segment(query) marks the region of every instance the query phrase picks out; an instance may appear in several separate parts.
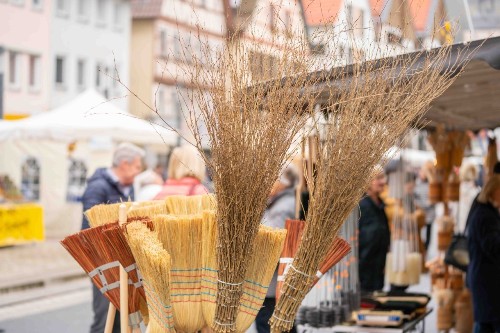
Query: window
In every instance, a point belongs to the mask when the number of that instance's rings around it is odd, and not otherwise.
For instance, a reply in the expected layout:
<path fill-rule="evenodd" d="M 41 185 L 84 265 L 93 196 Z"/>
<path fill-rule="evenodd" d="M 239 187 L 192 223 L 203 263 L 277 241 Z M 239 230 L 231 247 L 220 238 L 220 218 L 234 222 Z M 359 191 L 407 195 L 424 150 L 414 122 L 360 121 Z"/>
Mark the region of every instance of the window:
<path fill-rule="evenodd" d="M 22 166 L 22 178 L 21 191 L 25 199 L 35 201 L 40 199 L 40 166 L 38 161 L 36 158 L 29 156 L 25 161 Z"/>
<path fill-rule="evenodd" d="M 56 0 L 56 12 L 58 16 L 63 17 L 68 17 L 69 15 L 69 5 L 68 0 Z"/>
<path fill-rule="evenodd" d="M 77 61 L 77 86 L 80 88 L 84 88 L 86 85 L 86 73 L 85 75 L 86 66 L 85 61 L 80 59 L 80 60 Z"/>
<path fill-rule="evenodd" d="M 67 201 L 74 202 L 80 202 L 84 193 L 85 189 L 87 174 L 87 168 L 83 160 L 76 159 L 70 158 L 69 163 L 68 176 Z"/>
<path fill-rule="evenodd" d="M 102 79 L 101 75 L 102 75 L 101 69 L 101 65 L 99 62 L 96 66 L 95 71 L 95 77 L 96 79 L 95 84 L 96 88 L 100 88 L 102 84 Z"/>
<path fill-rule="evenodd" d="M 180 33 L 178 32 L 173 36 L 174 52 L 174 57 L 180 57 L 181 53 L 181 46 Z"/>
<path fill-rule="evenodd" d="M 114 20 L 113 18 L 114 27 L 117 29 L 121 29 L 123 26 L 123 8 L 121 3 L 115 3 L 114 6 Z"/>
<path fill-rule="evenodd" d="M 100 26 L 105 26 L 106 24 L 106 14 L 107 16 L 106 9 L 106 1 L 104 0 L 98 0 L 97 5 L 97 24 Z"/>
<path fill-rule="evenodd" d="M 43 5 L 43 0 L 32 0 L 32 9 L 41 10 Z"/>
<path fill-rule="evenodd" d="M 77 9 L 77 15 L 79 20 L 82 21 L 87 21 L 89 17 L 89 5 L 91 3 L 87 0 L 78 0 Z"/>
<path fill-rule="evenodd" d="M 41 70 L 41 61 L 39 56 L 31 55 L 29 57 L 29 87 L 36 90 L 40 88 Z"/>
<path fill-rule="evenodd" d="M 14 87 L 19 87 L 20 83 L 20 57 L 19 53 L 10 51 L 12 52 L 9 52 L 9 84 Z"/>
<path fill-rule="evenodd" d="M 64 85 L 65 83 L 65 60 L 63 57 L 59 56 L 57 58 L 56 56 L 55 73 L 55 83 L 60 85 Z"/>
<path fill-rule="evenodd" d="M 167 45 L 167 32 L 165 29 L 161 29 L 160 34 L 160 55 L 165 56 L 168 54 Z"/>

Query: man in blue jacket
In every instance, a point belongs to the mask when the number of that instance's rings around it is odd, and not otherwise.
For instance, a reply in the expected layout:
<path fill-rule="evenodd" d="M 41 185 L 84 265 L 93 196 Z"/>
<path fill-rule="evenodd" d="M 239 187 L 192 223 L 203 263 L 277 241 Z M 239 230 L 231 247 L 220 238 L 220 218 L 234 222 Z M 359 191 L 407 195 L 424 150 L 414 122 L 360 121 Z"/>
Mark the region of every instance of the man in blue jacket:
<path fill-rule="evenodd" d="M 142 159 L 145 154 L 141 148 L 129 143 L 122 143 L 115 149 L 111 168 L 99 168 L 88 180 L 87 186 L 82 199 L 84 212 L 96 205 L 106 203 L 115 203 L 123 201 L 134 200 L 133 180 L 142 170 Z M 109 302 L 93 284 L 93 306 L 94 318 L 90 332 L 93 333 L 101 333 L 104 331 Z M 116 316 L 113 328 L 113 333 L 120 333 L 120 325 L 119 316 Z M 82 229 L 90 228 L 88 221 L 84 215 L 82 225 Z"/>

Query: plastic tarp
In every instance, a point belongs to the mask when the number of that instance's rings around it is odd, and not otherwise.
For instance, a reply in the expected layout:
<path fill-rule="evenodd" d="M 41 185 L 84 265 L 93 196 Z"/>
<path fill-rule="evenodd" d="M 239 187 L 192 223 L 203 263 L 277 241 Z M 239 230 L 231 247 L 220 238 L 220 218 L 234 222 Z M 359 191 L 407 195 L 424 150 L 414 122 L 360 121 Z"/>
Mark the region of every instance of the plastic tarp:
<path fill-rule="evenodd" d="M 136 117 L 127 112 L 123 111 L 94 90 L 87 90 L 68 103 L 51 111 L 20 120 L 14 121 L 0 121 L 0 141 L 27 139 L 31 140 L 46 139 L 67 142 L 90 139 L 94 137 L 108 137 L 116 141 L 126 141 L 141 144 L 159 144 L 176 145 L 177 135 L 159 124 L 154 124 Z"/>

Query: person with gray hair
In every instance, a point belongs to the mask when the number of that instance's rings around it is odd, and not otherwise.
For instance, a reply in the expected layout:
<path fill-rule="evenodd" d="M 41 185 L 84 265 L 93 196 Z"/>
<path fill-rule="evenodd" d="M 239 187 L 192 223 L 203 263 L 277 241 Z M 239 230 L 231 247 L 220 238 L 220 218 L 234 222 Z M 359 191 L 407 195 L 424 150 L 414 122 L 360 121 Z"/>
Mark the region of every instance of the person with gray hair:
<path fill-rule="evenodd" d="M 281 170 L 279 178 L 273 185 L 263 217 L 261 224 L 276 228 L 285 228 L 286 219 L 295 219 L 295 202 L 296 204 L 295 187 L 300 183 L 300 174 L 298 168 L 292 163 L 288 163 Z M 258 333 L 270 333 L 270 328 L 268 322 L 273 312 L 276 302 L 275 296 L 276 292 L 277 276 L 277 270 L 276 270 L 270 283 L 263 306 L 258 313 L 256 317 L 256 328 Z M 295 326 L 290 332 L 296 332 Z"/>
<path fill-rule="evenodd" d="M 134 194 L 133 183 L 134 179 L 142 170 L 142 159 L 145 155 L 144 150 L 130 143 L 123 143 L 118 145 L 113 154 L 112 163 L 111 168 L 99 168 L 95 172 L 87 181 L 87 187 L 82 197 L 83 209 L 84 212 L 96 205 L 106 203 L 115 203 L 123 201 L 134 200 Z M 104 330 L 109 302 L 93 284 L 93 307 L 94 317 L 90 332 L 93 333 L 102 333 Z M 113 333 L 120 333 L 120 323 L 119 316 L 116 316 L 113 328 Z M 84 214 L 82 225 L 82 229 L 86 229 L 90 226 Z"/>

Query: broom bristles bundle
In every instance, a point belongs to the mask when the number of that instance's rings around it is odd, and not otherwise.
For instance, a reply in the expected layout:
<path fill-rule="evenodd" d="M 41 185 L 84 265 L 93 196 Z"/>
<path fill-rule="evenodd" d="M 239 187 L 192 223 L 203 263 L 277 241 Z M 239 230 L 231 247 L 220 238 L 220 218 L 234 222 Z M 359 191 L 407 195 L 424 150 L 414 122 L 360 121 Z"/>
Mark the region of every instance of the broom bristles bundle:
<path fill-rule="evenodd" d="M 173 314 L 170 296 L 171 280 L 170 276 L 171 260 L 169 253 L 165 251 L 161 243 L 158 239 L 157 232 L 149 230 L 143 223 L 137 222 L 133 222 L 125 225 L 126 237 L 128 243 L 143 277 L 143 282 L 147 297 L 147 302 L 149 317 L 148 332 L 153 333 L 175 332 Z"/>
<path fill-rule="evenodd" d="M 117 224 L 112 224 L 103 230 L 108 247 L 112 250 L 113 255 L 120 263 L 128 273 L 129 279 L 129 313 L 132 314 L 139 310 L 140 306 L 140 297 L 145 298 L 146 296 L 140 278 L 132 252 L 123 233 L 125 231 Z M 144 219 L 128 219 L 128 224 L 135 221 L 151 226 L 151 220 L 142 218 Z"/>
<path fill-rule="evenodd" d="M 88 220 L 91 227 L 96 227 L 101 225 L 118 221 L 119 206 L 124 203 L 127 207 L 127 209 L 132 206 L 132 202 L 118 202 L 120 203 L 108 204 L 102 204 L 96 205 L 84 212 L 84 213 Z"/>
<path fill-rule="evenodd" d="M 317 275 L 313 283 L 313 287 L 317 283 L 323 274 L 324 274 L 343 259 L 346 255 L 350 253 L 351 247 L 347 241 L 339 237 L 336 237 L 333 242 L 324 259 L 318 270 Z"/>
<path fill-rule="evenodd" d="M 261 307 L 266 296 L 267 289 L 274 274 L 279 257 L 282 250 L 287 231 L 283 229 L 275 229 L 261 225 L 255 242 L 253 251 L 250 259 L 250 263 L 243 286 L 243 295 L 239 307 L 236 323 L 236 332 L 245 332 L 254 320 Z M 216 288 L 218 276 L 218 272 L 216 258 L 216 245 L 217 231 L 214 212 L 204 212 L 203 247 L 203 277 L 202 284 L 203 306 L 203 313 L 208 324 L 213 324 L 216 307 L 215 303 L 217 294 Z"/>
<path fill-rule="evenodd" d="M 306 111 L 312 108 L 314 97 L 302 93 L 302 88 L 314 82 L 320 82 L 319 78 L 308 75 L 309 50 L 303 33 L 293 38 L 283 38 L 281 47 L 277 48 L 263 44 L 254 44 L 250 50 L 238 32 L 228 37 L 226 47 L 215 52 L 207 48 L 206 53 L 213 55 L 202 59 L 193 58 L 194 65 L 184 70 L 195 87 L 187 98 L 192 106 L 186 119 L 194 137 L 195 144 L 211 170 L 217 197 L 217 219 L 218 237 L 217 256 L 219 269 L 216 318 L 212 327 L 217 333 L 232 332 L 236 329 L 236 319 L 250 256 L 270 191 L 288 157 L 289 148 L 293 145 L 298 133 L 306 123 Z M 251 53 L 269 55 L 274 53 L 272 67 L 267 76 L 258 75 L 254 69 L 255 58 Z M 210 159 L 205 155 L 204 146 L 208 138 L 211 149 Z M 199 131 L 202 125 L 206 130 L 206 135 Z M 294 77 L 289 80 L 280 80 L 285 77 Z M 273 81 L 262 82 L 269 79 Z"/>
<path fill-rule="evenodd" d="M 205 210 L 214 210 L 216 207 L 215 195 L 211 194 L 204 194 L 202 195 L 195 195 L 191 196 L 175 195 L 169 196 L 165 198 L 166 212 L 163 214 L 182 215 L 201 214 Z"/>
<path fill-rule="evenodd" d="M 153 220 L 154 227 L 165 250 L 170 253 L 172 260 L 171 267 L 171 296 L 174 315 L 174 320 L 176 329 L 183 332 L 196 332 L 200 330 L 205 326 L 205 322 L 202 311 L 201 298 L 202 260 L 202 237 L 203 219 L 201 214 L 195 215 L 174 216 L 170 215 L 157 215 Z M 178 200 L 182 203 L 186 200 Z"/>
<path fill-rule="evenodd" d="M 286 331 L 291 329 L 294 317 L 303 298 L 314 278 L 315 273 L 339 229 L 362 196 L 370 181 L 376 164 L 386 164 L 388 149 L 398 143 L 399 139 L 412 124 L 420 118 L 427 109 L 430 102 L 450 86 L 464 62 L 460 56 L 453 64 L 449 57 L 451 48 L 446 46 L 437 50 L 417 53 L 403 57 L 388 58 L 350 66 L 350 72 L 341 70 L 330 72 L 339 84 L 333 87 L 330 93 L 329 109 L 333 111 L 325 121 L 321 141 L 317 141 L 318 149 L 315 180 L 308 180 L 312 185 L 306 227 L 292 267 L 287 274 L 281 297 L 270 321 L 273 332 Z M 418 63 L 420 57 L 423 61 Z"/>
<path fill-rule="evenodd" d="M 103 232 L 109 225 L 102 225 L 98 227 L 86 229 L 63 239 L 60 243 L 80 265 L 87 274 L 91 275 L 91 279 L 94 284 L 113 305 L 118 309 L 120 308 L 120 295 L 118 282 L 119 280 L 119 262 L 114 260 L 110 255 Z M 111 264 L 111 267 L 102 267 L 102 266 Z M 104 282 L 108 287 L 104 286 Z"/>
<path fill-rule="evenodd" d="M 278 300 L 280 296 L 283 283 L 283 279 L 287 263 L 291 263 L 295 255 L 299 245 L 305 225 L 305 221 L 297 220 L 292 220 L 288 219 L 285 223 L 285 227 L 287 231 L 285 242 L 282 253 L 280 257 L 280 262 L 278 268 L 278 279 L 276 287 L 276 300 Z"/>

